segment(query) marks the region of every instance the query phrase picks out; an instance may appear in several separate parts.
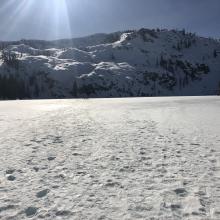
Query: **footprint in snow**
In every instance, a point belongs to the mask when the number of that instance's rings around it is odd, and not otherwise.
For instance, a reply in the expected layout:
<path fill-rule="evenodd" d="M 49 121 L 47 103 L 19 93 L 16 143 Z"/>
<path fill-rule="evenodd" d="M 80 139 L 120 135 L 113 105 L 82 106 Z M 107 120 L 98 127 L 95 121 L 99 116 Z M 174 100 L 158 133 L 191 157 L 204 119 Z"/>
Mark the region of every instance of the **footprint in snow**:
<path fill-rule="evenodd" d="M 70 211 L 64 210 L 60 210 L 62 211 L 57 211 L 56 214 L 56 216 L 68 216 L 72 215 L 72 212 Z"/>
<path fill-rule="evenodd" d="M 42 198 L 46 196 L 49 192 L 48 188 L 47 190 L 46 188 L 45 190 L 39 191 L 36 195 L 37 198 Z"/>
<path fill-rule="evenodd" d="M 171 204 L 171 206 L 170 207 L 172 211 L 174 211 L 178 210 L 182 208 L 180 204 Z"/>
<path fill-rule="evenodd" d="M 47 158 L 49 159 L 47 160 L 52 161 L 56 159 L 56 157 L 55 156 L 51 156 Z"/>
<path fill-rule="evenodd" d="M 8 206 L 4 206 L 0 207 L 0 213 L 4 211 L 15 209 L 17 206 L 13 205 L 6 205 Z"/>
<path fill-rule="evenodd" d="M 15 169 L 7 169 L 6 172 L 6 174 L 13 174 L 15 171 Z"/>
<path fill-rule="evenodd" d="M 15 176 L 11 175 L 10 175 L 6 178 L 10 181 L 13 181 L 17 178 Z"/>
<path fill-rule="evenodd" d="M 37 172 L 39 171 L 39 168 L 37 167 L 33 167 L 34 171 Z"/>
<path fill-rule="evenodd" d="M 174 192 L 179 196 L 184 197 L 189 193 L 183 188 L 177 188 L 179 189 L 175 189 Z"/>
<path fill-rule="evenodd" d="M 29 207 L 25 209 L 25 212 L 26 216 L 30 218 L 36 215 L 38 209 L 35 207 Z"/>

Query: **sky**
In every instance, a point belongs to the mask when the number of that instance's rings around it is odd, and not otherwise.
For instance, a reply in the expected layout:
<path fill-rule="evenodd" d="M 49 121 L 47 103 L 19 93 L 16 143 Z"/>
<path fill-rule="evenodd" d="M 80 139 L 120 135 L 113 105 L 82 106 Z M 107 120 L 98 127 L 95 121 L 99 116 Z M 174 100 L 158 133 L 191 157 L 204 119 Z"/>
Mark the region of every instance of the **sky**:
<path fill-rule="evenodd" d="M 220 0 L 0 0 L 0 40 L 38 39 L 47 40 L 85 36 L 96 33 L 108 33 L 122 30 L 144 28 L 166 28 L 170 29 L 174 28 L 181 29 L 185 28 L 188 31 L 194 32 L 202 36 L 220 38 Z"/>

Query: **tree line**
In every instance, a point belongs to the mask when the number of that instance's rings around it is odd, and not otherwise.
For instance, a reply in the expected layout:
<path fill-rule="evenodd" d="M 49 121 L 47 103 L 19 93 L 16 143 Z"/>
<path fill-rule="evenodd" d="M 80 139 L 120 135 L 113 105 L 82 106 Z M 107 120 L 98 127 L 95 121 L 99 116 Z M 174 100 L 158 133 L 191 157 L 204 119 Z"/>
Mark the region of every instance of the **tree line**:
<path fill-rule="evenodd" d="M 25 82 L 14 75 L 10 74 L 9 76 L 4 75 L 0 75 L 0 99 L 19 99 L 30 98 L 30 93 L 28 87 L 26 87 Z"/>

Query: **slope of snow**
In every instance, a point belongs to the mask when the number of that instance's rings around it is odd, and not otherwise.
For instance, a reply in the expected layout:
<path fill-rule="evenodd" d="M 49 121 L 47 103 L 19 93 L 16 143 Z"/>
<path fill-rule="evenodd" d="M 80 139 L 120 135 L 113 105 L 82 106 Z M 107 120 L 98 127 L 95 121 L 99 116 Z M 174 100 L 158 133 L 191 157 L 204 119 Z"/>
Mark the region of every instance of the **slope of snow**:
<path fill-rule="evenodd" d="M 220 220 L 220 193 L 219 189 L 220 181 L 220 119 L 219 115 L 220 101 L 218 97 L 182 97 L 180 98 L 145 98 L 68 100 L 20 101 L 0 102 L 0 219 L 5 220 L 31 219 L 35 220 L 42 219 L 48 220 L 97 219 L 131 220 L 142 219 L 150 220 L 155 219 L 178 220 Z"/>
<path fill-rule="evenodd" d="M 174 30 L 157 30 L 141 29 L 137 31 L 129 31 L 95 35 L 83 38 L 48 42 L 44 41 L 33 41 L 8 42 L 2 43 L 2 46 L 7 53 L 15 53 L 17 57 L 16 66 L 12 63 L 6 64 L 0 61 L 0 75 L 13 75 L 17 80 L 25 82 L 30 98 L 73 97 L 106 97 L 137 96 L 156 96 L 179 95 L 217 95 L 220 91 L 220 43 L 216 40 L 199 37 L 193 34 Z M 34 77 L 37 78 L 31 86 L 29 80 Z M 36 94 L 34 87 L 39 87 Z M 40 72 L 41 81 L 38 76 Z"/>

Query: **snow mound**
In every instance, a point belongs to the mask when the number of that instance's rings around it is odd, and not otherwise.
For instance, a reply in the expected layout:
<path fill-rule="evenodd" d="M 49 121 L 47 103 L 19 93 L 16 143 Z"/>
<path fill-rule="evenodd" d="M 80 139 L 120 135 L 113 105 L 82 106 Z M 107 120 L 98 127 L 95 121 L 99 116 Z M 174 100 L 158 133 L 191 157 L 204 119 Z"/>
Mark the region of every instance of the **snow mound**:
<path fill-rule="evenodd" d="M 60 59 L 67 59 L 74 60 L 82 62 L 90 62 L 92 60 L 90 54 L 87 53 L 87 52 L 80 50 L 76 48 L 70 48 L 68 49 L 63 50 L 65 51 L 60 52 L 58 56 L 56 56 Z"/>

